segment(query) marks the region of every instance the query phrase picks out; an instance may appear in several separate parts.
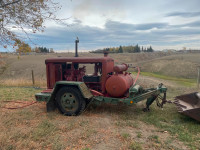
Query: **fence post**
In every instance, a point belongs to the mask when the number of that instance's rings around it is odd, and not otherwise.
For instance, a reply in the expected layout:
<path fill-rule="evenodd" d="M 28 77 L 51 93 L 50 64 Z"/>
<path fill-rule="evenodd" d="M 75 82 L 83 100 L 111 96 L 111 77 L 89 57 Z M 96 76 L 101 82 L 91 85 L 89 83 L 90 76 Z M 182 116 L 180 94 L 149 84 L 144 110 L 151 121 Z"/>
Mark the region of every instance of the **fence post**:
<path fill-rule="evenodd" d="M 35 85 L 34 72 L 32 69 L 32 79 L 33 87 Z"/>
<path fill-rule="evenodd" d="M 198 70 L 197 81 L 197 87 L 199 90 L 200 77 L 200 66 L 198 66 L 197 72 Z"/>

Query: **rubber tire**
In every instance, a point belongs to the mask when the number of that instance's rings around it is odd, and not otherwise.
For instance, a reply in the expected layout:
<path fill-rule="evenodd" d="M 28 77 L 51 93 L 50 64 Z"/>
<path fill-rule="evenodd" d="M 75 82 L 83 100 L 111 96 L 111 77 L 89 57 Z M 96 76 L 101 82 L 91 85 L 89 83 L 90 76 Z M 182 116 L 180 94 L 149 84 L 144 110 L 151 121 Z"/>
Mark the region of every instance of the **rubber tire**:
<path fill-rule="evenodd" d="M 60 112 L 65 115 L 68 116 L 76 116 L 82 113 L 85 108 L 86 104 L 86 102 L 82 95 L 78 89 L 73 87 L 63 87 L 57 92 L 56 97 L 57 106 Z M 61 98 L 63 94 L 68 93 L 68 92 L 73 94 L 78 102 L 78 108 L 74 111 L 66 111 L 61 104 Z"/>

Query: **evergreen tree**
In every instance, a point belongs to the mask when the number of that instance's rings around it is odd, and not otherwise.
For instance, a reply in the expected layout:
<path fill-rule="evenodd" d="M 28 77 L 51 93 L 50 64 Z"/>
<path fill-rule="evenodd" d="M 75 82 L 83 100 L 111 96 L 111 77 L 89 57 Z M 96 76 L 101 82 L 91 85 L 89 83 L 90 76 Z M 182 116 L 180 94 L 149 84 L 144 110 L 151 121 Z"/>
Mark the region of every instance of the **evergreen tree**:
<path fill-rule="evenodd" d="M 150 45 L 150 52 L 153 52 L 154 51 Z"/>
<path fill-rule="evenodd" d="M 94 51 L 94 53 L 102 53 L 102 51 L 108 51 L 112 53 L 140 53 L 141 51 L 144 52 L 153 52 L 153 50 L 151 46 L 147 48 L 142 46 L 140 49 L 140 46 L 138 44 L 134 46 L 132 45 L 126 46 L 122 46 L 120 45 L 119 47 L 105 48 Z"/>
<path fill-rule="evenodd" d="M 136 53 L 140 53 L 140 46 L 139 48 L 138 43 L 135 47 L 135 51 Z"/>
<path fill-rule="evenodd" d="M 39 51 L 39 52 L 44 53 L 49 53 L 49 49 L 48 49 L 45 47 L 38 47 Z"/>
<path fill-rule="evenodd" d="M 123 49 L 121 45 L 120 46 L 118 52 L 121 53 L 123 53 Z"/>
<path fill-rule="evenodd" d="M 151 46 L 148 48 L 147 47 L 147 52 L 153 52 L 154 51 Z"/>

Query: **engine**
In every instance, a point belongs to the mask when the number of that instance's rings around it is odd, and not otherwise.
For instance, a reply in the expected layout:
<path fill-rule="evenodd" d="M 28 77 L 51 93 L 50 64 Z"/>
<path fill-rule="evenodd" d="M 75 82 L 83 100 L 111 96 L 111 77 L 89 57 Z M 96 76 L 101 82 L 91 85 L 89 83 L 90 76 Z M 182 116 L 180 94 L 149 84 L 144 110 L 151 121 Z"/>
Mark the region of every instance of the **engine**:
<path fill-rule="evenodd" d="M 109 95 L 113 97 L 122 97 L 127 93 L 129 89 L 133 84 L 133 79 L 130 74 L 126 72 L 124 74 L 124 70 L 125 72 L 128 68 L 128 65 L 124 64 L 120 65 L 114 66 L 114 70 L 115 74 L 110 76 L 107 80 L 106 83 L 106 90 Z"/>

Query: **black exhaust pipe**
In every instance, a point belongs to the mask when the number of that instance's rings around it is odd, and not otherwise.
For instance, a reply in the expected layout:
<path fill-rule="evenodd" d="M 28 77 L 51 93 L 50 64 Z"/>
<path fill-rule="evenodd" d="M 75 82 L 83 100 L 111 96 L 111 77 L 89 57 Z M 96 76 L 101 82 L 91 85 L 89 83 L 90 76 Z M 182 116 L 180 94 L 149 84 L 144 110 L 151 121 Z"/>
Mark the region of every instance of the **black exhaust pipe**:
<path fill-rule="evenodd" d="M 79 38 L 77 36 L 77 39 L 75 41 L 75 57 L 78 57 L 78 48 Z"/>

